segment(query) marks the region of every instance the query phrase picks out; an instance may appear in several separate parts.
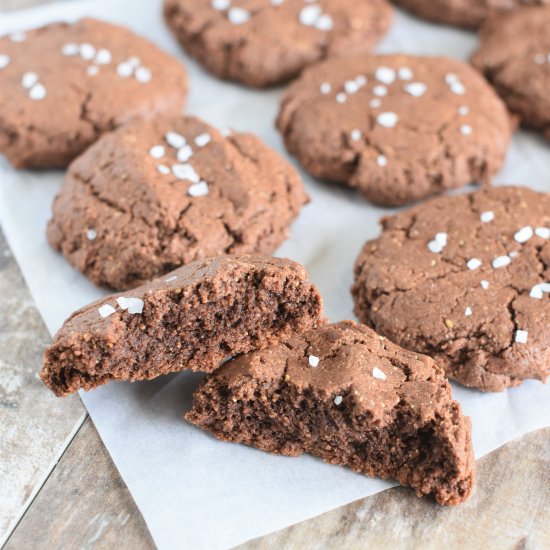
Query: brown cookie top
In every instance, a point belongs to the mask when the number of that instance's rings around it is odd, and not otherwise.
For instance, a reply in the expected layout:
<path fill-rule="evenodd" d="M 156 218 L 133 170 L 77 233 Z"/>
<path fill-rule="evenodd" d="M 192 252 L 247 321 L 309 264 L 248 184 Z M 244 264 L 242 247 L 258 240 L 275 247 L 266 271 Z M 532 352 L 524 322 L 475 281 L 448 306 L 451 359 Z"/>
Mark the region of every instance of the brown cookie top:
<path fill-rule="evenodd" d="M 439 198 L 382 220 L 383 231 L 381 237 L 366 244 L 356 262 L 353 292 L 356 314 L 361 320 L 403 347 L 430 355 L 445 368 L 447 374 L 465 385 L 488 391 L 500 391 L 529 379 L 545 380 L 549 373 L 550 357 L 550 200 L 549 193 L 539 193 L 523 187 L 497 187 L 459 196 Z"/>
<path fill-rule="evenodd" d="M 138 115 L 148 115 L 158 112 L 179 112 L 183 108 L 187 90 L 186 72 L 180 63 L 147 40 L 121 27 L 86 17 L 73 24 L 57 23 L 25 32 L 14 33 L 0 38 L 0 151 L 17 167 L 54 167 L 66 165 L 105 132 Z"/>
<path fill-rule="evenodd" d="M 481 76 L 467 65 L 454 59 L 403 55 L 382 55 L 329 60 L 306 70 L 298 80 L 289 86 L 283 98 L 277 123 L 288 149 L 313 176 L 347 184 L 358 189 L 371 201 L 383 205 L 403 204 L 449 189 L 487 180 L 501 167 L 510 139 L 511 125 L 505 106 Z"/>
<path fill-rule="evenodd" d="M 473 460 L 468 419 L 462 416 L 459 405 L 453 401 L 450 388 L 441 369 L 428 357 L 405 351 L 367 327 L 350 321 L 329 325 L 324 325 L 303 334 L 294 334 L 282 343 L 229 361 L 208 378 L 195 394 L 193 408 L 186 416 L 188 420 L 212 432 L 221 439 L 246 443 L 267 451 L 295 456 L 307 451 L 331 463 L 345 465 L 363 474 L 397 478 L 402 484 L 413 485 L 419 495 L 433 493 L 441 504 L 455 504 L 467 498 L 471 490 Z"/>
<path fill-rule="evenodd" d="M 165 19 L 179 41 L 189 54 L 196 58 L 210 71 L 221 78 L 238 81 L 251 86 L 260 87 L 283 83 L 297 76 L 304 67 L 327 57 L 368 53 L 388 29 L 392 19 L 392 9 L 386 0 L 371 0 L 359 2 L 352 0 L 164 0 Z"/>
<path fill-rule="evenodd" d="M 521 8 L 526 6 L 550 4 L 550 0 L 392 0 L 398 5 L 427 20 L 472 28 L 477 28 L 489 17 L 500 13 Z"/>
<path fill-rule="evenodd" d="M 211 372 L 230 356 L 266 347 L 293 333 L 311 329 L 321 322 L 322 300 L 315 286 L 309 282 L 307 272 L 301 265 L 286 259 L 238 255 L 209 258 L 180 268 L 161 278 L 126 293 L 108 296 L 77 311 L 65 322 L 46 351 L 41 378 L 59 397 L 81 389 L 88 390 L 113 380 L 142 380 L 185 369 Z"/>
<path fill-rule="evenodd" d="M 405 401 L 424 421 L 437 415 L 436 406 L 448 403 L 451 391 L 445 380 L 443 372 L 429 357 L 404 350 L 365 326 L 348 320 L 340 323 L 322 326 L 305 334 L 293 334 L 289 339 L 275 347 L 249 354 L 231 361 L 224 365 L 216 376 L 225 379 L 230 387 L 236 378 L 251 377 L 260 384 L 265 383 L 271 385 L 280 380 L 291 383 L 298 392 L 305 392 L 312 388 L 335 401 L 332 405 L 339 406 L 345 398 L 349 408 L 358 414 L 366 414 L 381 427 L 387 427 L 393 420 L 393 409 Z"/>
<path fill-rule="evenodd" d="M 550 5 L 543 7 L 525 8 L 512 13 L 490 19 L 482 28 L 480 36 L 481 44 L 479 49 L 472 58 L 472 64 L 484 74 L 494 87 L 512 112 L 518 114 L 524 124 L 540 131 L 550 140 Z"/>
<path fill-rule="evenodd" d="M 53 208 L 53 217 L 48 226 L 48 238 L 53 247 L 61 251 L 70 263 L 95 283 L 117 289 L 134 287 L 184 264 L 210 256 L 226 253 L 272 253 L 287 236 L 291 222 L 308 199 L 296 170 L 253 135 L 234 133 L 225 136 L 198 118 L 175 115 L 134 121 L 112 133 L 106 134 L 71 165 Z"/>

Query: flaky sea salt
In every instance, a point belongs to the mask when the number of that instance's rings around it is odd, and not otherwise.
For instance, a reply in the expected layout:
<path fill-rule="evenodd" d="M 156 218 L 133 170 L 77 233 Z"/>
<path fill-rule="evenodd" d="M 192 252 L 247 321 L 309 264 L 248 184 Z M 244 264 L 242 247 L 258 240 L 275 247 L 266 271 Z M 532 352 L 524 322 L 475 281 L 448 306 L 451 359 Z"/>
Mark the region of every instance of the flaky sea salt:
<path fill-rule="evenodd" d="M 374 378 L 381 380 L 386 380 L 387 376 L 386 375 L 382 370 L 375 366 L 372 372 Z"/>
<path fill-rule="evenodd" d="M 165 136 L 166 143 L 172 147 L 178 149 L 182 147 L 186 144 L 186 140 L 184 136 L 176 132 L 168 132 Z"/>
<path fill-rule="evenodd" d="M 510 257 L 508 256 L 501 256 L 496 258 L 495 258 L 492 263 L 493 268 L 497 269 L 500 268 L 508 266 L 511 262 L 512 261 Z"/>
<path fill-rule="evenodd" d="M 188 195 L 192 197 L 199 197 L 208 195 L 209 191 L 208 184 L 204 181 L 200 181 L 191 185 L 188 190 Z"/>
<path fill-rule="evenodd" d="M 144 303 L 142 299 L 133 297 L 128 298 L 124 297 L 117 298 L 117 302 L 121 309 L 126 310 L 131 314 L 141 314 L 143 311 Z"/>
<path fill-rule="evenodd" d="M 517 330 L 515 334 L 515 342 L 523 344 L 527 343 L 528 339 L 528 331 L 522 330 Z"/>
<path fill-rule="evenodd" d="M 196 136 L 194 140 L 196 145 L 199 147 L 203 147 L 209 143 L 210 143 L 211 139 L 211 138 L 210 134 L 206 133 L 199 134 L 201 135 Z"/>
<path fill-rule="evenodd" d="M 533 237 L 534 233 L 533 228 L 529 226 L 526 226 L 517 231 L 514 236 L 515 241 L 522 244 L 526 242 Z"/>
<path fill-rule="evenodd" d="M 475 270 L 479 268 L 482 264 L 481 260 L 480 260 L 476 258 L 471 258 L 473 259 L 468 260 L 467 265 L 468 269 L 473 270 Z"/>
<path fill-rule="evenodd" d="M 105 318 L 111 315 L 116 312 L 115 308 L 108 304 L 104 304 L 98 308 L 98 311 L 102 318 Z"/>
<path fill-rule="evenodd" d="M 308 362 L 311 367 L 316 367 L 318 366 L 320 361 L 319 357 L 313 355 L 309 355 Z"/>
<path fill-rule="evenodd" d="M 156 159 L 159 159 L 165 156 L 165 148 L 161 145 L 152 146 L 149 152 L 150 156 Z"/>

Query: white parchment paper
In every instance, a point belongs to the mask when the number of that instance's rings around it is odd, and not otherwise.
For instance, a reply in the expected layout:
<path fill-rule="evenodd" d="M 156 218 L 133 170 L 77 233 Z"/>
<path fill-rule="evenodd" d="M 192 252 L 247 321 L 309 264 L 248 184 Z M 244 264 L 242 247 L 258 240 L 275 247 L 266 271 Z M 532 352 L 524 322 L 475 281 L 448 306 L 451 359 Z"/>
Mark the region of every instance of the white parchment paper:
<path fill-rule="evenodd" d="M 182 373 L 139 384 L 114 383 L 81 396 L 97 428 L 144 517 L 159 548 L 225 548 L 303 520 L 392 486 L 379 480 L 371 480 L 306 456 L 298 458 L 274 457 L 249 448 L 219 442 L 181 420 L 201 375 Z M 255 91 L 216 80 L 182 54 L 161 20 L 161 0 L 98 0 L 55 4 L 29 11 L 1 16 L 1 33 L 63 19 L 72 20 L 88 14 L 127 25 L 183 60 L 189 69 L 192 87 L 187 109 L 215 125 L 254 132 L 269 145 L 286 154 L 274 126 L 281 90 Z M 0 221 L 36 303 L 52 335 L 72 311 L 103 294 L 69 266 L 45 241 L 45 228 L 53 198 L 60 186 L 62 172 L 16 172 L 0 157 Z M 353 262 L 363 243 L 378 234 L 378 218 L 389 211 L 371 206 L 352 191 L 314 181 L 303 173 L 312 201 L 294 225 L 292 237 L 277 253 L 305 264 L 324 295 L 327 315 L 334 321 L 353 317 L 350 290 Z M 529 381 L 521 387 L 499 394 L 483 394 L 455 386 L 455 395 L 473 420 L 475 450 L 478 457 L 526 432 L 550 425 L 550 387 Z M 476 37 L 471 33 L 427 24 L 400 13 L 379 51 L 446 55 L 466 59 L 476 46 Z M 522 184 L 550 192 L 550 145 L 532 133 L 520 132 L 516 135 L 505 167 L 497 181 Z"/>

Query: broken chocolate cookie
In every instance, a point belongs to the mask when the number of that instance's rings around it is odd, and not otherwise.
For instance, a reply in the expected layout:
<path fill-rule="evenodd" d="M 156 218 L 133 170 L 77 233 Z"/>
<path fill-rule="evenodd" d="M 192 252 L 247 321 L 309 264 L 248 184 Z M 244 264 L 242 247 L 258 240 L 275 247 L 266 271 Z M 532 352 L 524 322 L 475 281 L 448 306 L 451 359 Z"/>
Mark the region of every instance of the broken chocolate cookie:
<path fill-rule="evenodd" d="M 316 287 L 309 282 L 305 268 L 289 260 L 254 256 L 223 256 L 199 261 L 181 268 L 162 278 L 127 293 L 109 296 L 74 313 L 65 323 L 46 352 L 41 376 L 46 385 L 59 397 L 83 389 L 88 390 L 113 380 L 142 380 L 185 369 L 209 372 L 214 370 L 228 357 L 268 346 L 281 339 L 316 326 L 321 320 L 322 301 Z"/>
<path fill-rule="evenodd" d="M 195 394 L 193 408 L 185 417 L 192 423 L 211 432 L 221 440 L 247 444 L 272 453 L 295 456 L 308 452 L 329 463 L 347 466 L 357 473 L 395 479 L 404 485 L 413 487 L 418 495 L 432 494 L 440 504 L 454 505 L 468 498 L 473 484 L 473 459 L 470 422 L 453 399 L 443 372 L 430 358 L 405 351 L 365 326 L 348 321 L 332 325 L 325 325 L 304 334 L 295 334 L 283 342 L 267 349 L 242 356 L 225 364 L 217 371 L 209 376 Z"/>

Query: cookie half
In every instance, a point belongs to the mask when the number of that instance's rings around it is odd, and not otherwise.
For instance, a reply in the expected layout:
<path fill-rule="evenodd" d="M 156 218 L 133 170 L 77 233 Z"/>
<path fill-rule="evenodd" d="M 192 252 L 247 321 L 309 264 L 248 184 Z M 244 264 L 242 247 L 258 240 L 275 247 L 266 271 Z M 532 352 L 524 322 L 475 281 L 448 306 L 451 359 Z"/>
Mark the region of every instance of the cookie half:
<path fill-rule="evenodd" d="M 400 6 L 421 17 L 431 21 L 470 28 L 477 28 L 490 16 L 528 6 L 539 5 L 550 5 L 549 0 L 393 0 L 396 5 Z"/>
<path fill-rule="evenodd" d="M 473 461 L 470 420 L 462 415 L 460 405 L 452 399 L 451 390 L 442 371 L 430 358 L 405 351 L 366 327 L 348 321 L 333 325 L 325 325 L 301 335 L 296 334 L 282 344 L 243 356 L 225 364 L 207 379 L 194 395 L 193 407 L 185 418 L 223 440 L 247 444 L 272 453 L 295 456 L 308 452 L 332 464 L 343 465 L 365 475 L 392 478 L 415 489 L 418 495 L 433 494 L 440 504 L 454 505 L 469 497 L 473 482 Z"/>
<path fill-rule="evenodd" d="M 289 152 L 297 157 L 306 170 L 317 177 L 346 184 L 361 191 L 370 201 L 383 205 L 399 205 L 472 183 L 488 181 L 501 167 L 510 141 L 511 123 L 504 104 L 479 73 L 464 63 L 446 58 L 399 55 L 355 57 L 329 60 L 305 71 L 297 81 L 290 85 L 283 97 L 277 124 Z"/>
<path fill-rule="evenodd" d="M 499 187 L 459 196 L 439 198 L 382 220 L 382 236 L 366 244 L 356 262 L 353 292 L 356 316 L 402 347 L 430 355 L 445 368 L 447 375 L 465 385 L 487 391 L 500 391 L 529 379 L 545 380 L 550 371 L 550 195 L 521 187 Z"/>
<path fill-rule="evenodd" d="M 65 323 L 46 352 L 41 377 L 56 395 L 63 396 L 81 389 L 89 390 L 113 380 L 135 380 L 151 379 L 174 371 L 187 370 L 211 372 L 230 356 L 266 347 L 296 331 L 301 332 L 315 327 L 321 320 L 322 301 L 316 287 L 310 283 L 303 267 L 289 260 L 254 256 L 222 256 L 193 263 L 128 293 L 109 296 L 74 313 Z"/>
<path fill-rule="evenodd" d="M 368 53 L 389 28 L 392 18 L 392 8 L 386 0 L 371 0 L 358 2 L 354 0 L 319 0 L 315 2 L 298 0 L 164 0 L 164 13 L 167 23 L 184 49 L 214 74 L 225 79 L 237 81 L 255 87 L 263 87 L 283 83 L 297 76 L 303 68 L 326 57 Z"/>
<path fill-rule="evenodd" d="M 550 6 L 527 8 L 489 20 L 482 28 L 480 36 L 482 45 L 472 58 L 472 64 L 483 73 L 499 94 L 512 112 L 518 115 L 524 124 L 543 133 L 550 140 Z"/>
<path fill-rule="evenodd" d="M 290 225 L 307 199 L 301 180 L 293 167 L 251 134 L 234 133 L 225 136 L 199 119 L 177 115 L 134 121 L 112 133 L 105 135 L 71 165 L 62 188 L 53 205 L 53 217 L 48 226 L 47 234 L 51 245 L 62 252 L 70 263 L 95 283 L 117 289 L 128 289 L 196 260 L 224 253 L 271 254 L 287 236 Z"/>
<path fill-rule="evenodd" d="M 163 112 L 181 112 L 187 92 L 186 72 L 180 63 L 147 40 L 121 27 L 86 17 L 73 24 L 57 23 L 25 32 L 17 32 L 0 38 L 0 150 L 15 167 L 63 167 L 81 153 L 101 135 L 138 115 L 145 116 Z"/>

